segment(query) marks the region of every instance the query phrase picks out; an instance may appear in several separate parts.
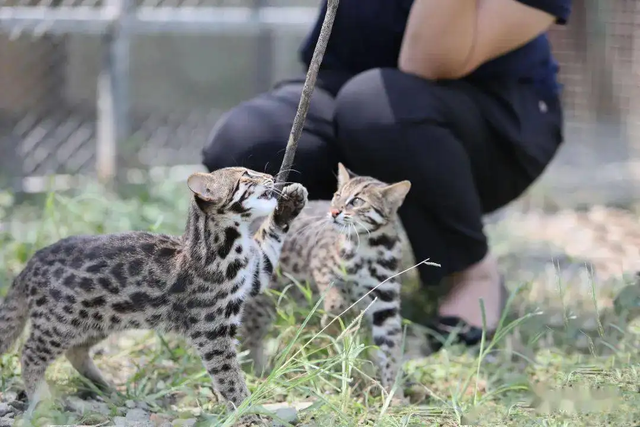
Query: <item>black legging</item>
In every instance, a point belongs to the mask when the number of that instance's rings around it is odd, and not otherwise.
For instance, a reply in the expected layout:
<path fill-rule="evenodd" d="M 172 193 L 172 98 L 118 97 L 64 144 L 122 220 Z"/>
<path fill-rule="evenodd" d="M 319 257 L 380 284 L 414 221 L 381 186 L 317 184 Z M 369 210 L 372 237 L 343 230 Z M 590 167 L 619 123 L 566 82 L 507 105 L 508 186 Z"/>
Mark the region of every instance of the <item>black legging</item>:
<path fill-rule="evenodd" d="M 483 232 L 482 215 L 503 206 L 518 197 L 541 173 L 553 156 L 562 140 L 562 114 L 557 96 L 546 94 L 529 82 L 499 82 L 481 87 L 465 81 L 433 82 L 405 74 L 395 69 L 375 69 L 357 75 L 346 82 L 335 97 L 321 85 L 315 90 L 290 178 L 305 185 L 313 199 L 330 199 L 336 188 L 336 171 L 338 160 L 358 174 L 372 176 L 389 183 L 405 179 L 412 181 L 412 188 L 400 212 L 417 261 L 428 258 L 443 267 L 421 266 L 420 273 L 423 284 L 437 284 L 444 276 L 460 271 L 482 259 L 488 251 L 487 240 Z M 289 82 L 238 106 L 226 114 L 216 126 L 203 153 L 203 162 L 209 170 L 235 165 L 275 174 L 279 169 L 302 87 L 302 82 Z"/>

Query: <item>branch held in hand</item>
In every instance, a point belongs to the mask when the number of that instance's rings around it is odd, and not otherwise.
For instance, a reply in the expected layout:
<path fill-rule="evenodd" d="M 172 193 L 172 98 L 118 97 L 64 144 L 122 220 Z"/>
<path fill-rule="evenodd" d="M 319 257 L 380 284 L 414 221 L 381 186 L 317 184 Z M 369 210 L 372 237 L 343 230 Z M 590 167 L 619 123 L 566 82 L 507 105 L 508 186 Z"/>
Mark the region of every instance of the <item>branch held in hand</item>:
<path fill-rule="evenodd" d="M 311 96 L 315 87 L 317 76 L 329 39 L 339 3 L 339 0 L 328 0 L 327 8 L 319 36 L 313 54 L 306 76 L 299 103 L 287 144 L 283 160 L 280 169 L 276 178 L 276 188 L 281 190 L 285 182 L 292 167 L 295 154 L 309 108 Z"/>

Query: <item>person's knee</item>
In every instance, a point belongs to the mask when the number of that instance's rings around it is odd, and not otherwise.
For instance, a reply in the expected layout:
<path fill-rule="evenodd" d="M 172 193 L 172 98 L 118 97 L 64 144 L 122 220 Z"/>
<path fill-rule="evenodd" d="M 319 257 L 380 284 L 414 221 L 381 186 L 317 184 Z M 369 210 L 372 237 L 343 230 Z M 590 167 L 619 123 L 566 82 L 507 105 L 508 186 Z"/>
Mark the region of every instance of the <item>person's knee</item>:
<path fill-rule="evenodd" d="M 347 164 L 354 172 L 375 176 L 380 179 L 393 180 L 401 178 L 405 175 L 407 162 L 406 153 L 415 151 L 416 140 L 433 147 L 441 140 L 441 127 L 443 123 L 442 91 L 437 84 L 393 69 L 373 69 L 360 74 L 348 81 L 337 95 L 334 122 L 336 135 Z"/>
<path fill-rule="evenodd" d="M 210 134 L 206 145 L 202 151 L 202 161 L 205 167 L 210 171 L 232 166 L 242 166 L 255 170 L 267 172 L 269 159 L 282 148 L 283 135 L 277 134 L 274 128 L 260 111 L 249 102 L 238 106 L 223 115 L 216 124 Z"/>
<path fill-rule="evenodd" d="M 418 121 L 438 121 L 442 107 L 438 94 L 441 90 L 436 83 L 408 74 L 396 69 L 384 68 L 368 70 L 354 77 L 346 83 L 336 97 L 335 126 L 339 137 L 344 136 L 348 143 L 355 143 L 363 137 L 369 138 L 376 135 L 386 135 L 391 128 L 399 129 L 403 123 L 408 123 Z M 381 132 L 371 132 L 376 129 Z"/>
<path fill-rule="evenodd" d="M 374 127 L 381 127 L 393 124 L 393 113 L 386 97 L 382 69 L 373 69 L 355 76 L 345 84 L 337 95 L 334 120 L 337 133 L 347 133 L 352 140 L 354 133 Z"/>

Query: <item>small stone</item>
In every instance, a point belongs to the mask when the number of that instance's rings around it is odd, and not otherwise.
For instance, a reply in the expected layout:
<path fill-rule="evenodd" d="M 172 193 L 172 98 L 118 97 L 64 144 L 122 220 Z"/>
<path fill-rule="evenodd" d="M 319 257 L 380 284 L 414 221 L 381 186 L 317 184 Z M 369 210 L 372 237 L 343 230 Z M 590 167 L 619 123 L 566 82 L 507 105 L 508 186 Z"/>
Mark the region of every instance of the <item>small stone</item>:
<path fill-rule="evenodd" d="M 9 413 L 9 412 L 13 412 L 13 410 L 8 403 L 0 403 L 0 417 L 2 417 Z"/>
<path fill-rule="evenodd" d="M 7 392 L 2 393 L 2 400 L 6 402 L 10 402 L 16 400 L 18 396 L 16 392 L 11 391 L 7 391 Z"/>
<path fill-rule="evenodd" d="M 9 427 L 13 426 L 14 422 L 14 421 L 12 418 L 4 417 L 1 418 L 0 419 L 0 427 Z"/>
<path fill-rule="evenodd" d="M 137 407 L 138 408 L 147 411 L 149 411 L 149 406 L 146 402 L 142 401 L 136 403 Z"/>
<path fill-rule="evenodd" d="M 182 427 L 191 427 L 195 425 L 197 421 L 197 419 L 193 418 L 189 418 L 187 419 L 177 419 L 173 421 L 172 421 L 171 425 L 175 427 L 179 426 Z"/>
<path fill-rule="evenodd" d="M 125 406 L 130 409 L 134 409 L 136 407 L 136 403 L 132 400 L 128 400 L 125 402 Z"/>
<path fill-rule="evenodd" d="M 298 422 L 298 414 L 296 409 L 291 407 L 286 407 L 278 409 L 274 412 L 278 420 L 274 420 L 273 425 L 275 427 L 286 426 L 286 423 L 290 424 L 294 424 Z"/>
<path fill-rule="evenodd" d="M 20 412 L 24 412 L 26 410 L 27 406 L 28 405 L 24 402 L 17 400 L 15 400 L 9 403 L 9 405 L 15 409 L 13 410 L 16 410 Z"/>
<path fill-rule="evenodd" d="M 127 422 L 131 423 L 135 423 L 138 425 L 151 426 L 153 425 L 150 419 L 149 413 L 139 408 L 135 408 L 128 411 L 125 418 Z"/>
<path fill-rule="evenodd" d="M 118 416 L 119 417 L 114 417 L 113 420 L 115 426 L 127 426 L 127 422 L 126 418 Z"/>
<path fill-rule="evenodd" d="M 547 323 L 549 327 L 558 329 L 564 326 L 564 316 L 561 314 L 556 314 L 551 316 L 547 322 Z"/>
<path fill-rule="evenodd" d="M 594 317 L 590 317 L 585 320 L 581 326 L 581 330 L 582 329 L 588 332 L 596 332 L 598 329 L 599 325 L 597 321 Z"/>
<path fill-rule="evenodd" d="M 164 415 L 154 413 L 150 415 L 150 421 L 157 427 L 165 427 L 169 426 L 170 427 L 171 425 L 170 421 L 163 416 Z"/>
<path fill-rule="evenodd" d="M 109 415 L 110 411 L 107 403 L 90 400 L 83 400 L 75 396 L 71 396 L 66 399 L 66 405 L 69 411 L 71 411 L 82 414 L 89 413 L 98 413 L 104 415 Z"/>

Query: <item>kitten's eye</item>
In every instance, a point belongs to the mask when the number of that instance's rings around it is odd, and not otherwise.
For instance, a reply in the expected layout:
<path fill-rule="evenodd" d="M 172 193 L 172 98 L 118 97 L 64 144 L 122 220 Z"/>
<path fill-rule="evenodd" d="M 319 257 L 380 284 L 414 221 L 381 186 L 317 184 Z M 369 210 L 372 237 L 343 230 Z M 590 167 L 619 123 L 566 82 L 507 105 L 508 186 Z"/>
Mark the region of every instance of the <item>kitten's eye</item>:
<path fill-rule="evenodd" d="M 352 198 L 348 204 L 348 206 L 356 207 L 361 206 L 364 202 L 365 201 L 358 197 L 354 197 L 353 200 Z"/>

